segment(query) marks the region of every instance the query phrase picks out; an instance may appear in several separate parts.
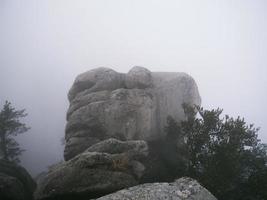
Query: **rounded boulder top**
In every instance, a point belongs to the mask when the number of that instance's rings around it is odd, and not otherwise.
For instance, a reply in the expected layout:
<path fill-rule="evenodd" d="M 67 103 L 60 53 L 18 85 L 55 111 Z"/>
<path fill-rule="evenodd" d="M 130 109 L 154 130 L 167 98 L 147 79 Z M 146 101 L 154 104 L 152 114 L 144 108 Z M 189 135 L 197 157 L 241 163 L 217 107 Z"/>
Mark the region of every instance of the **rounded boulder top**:
<path fill-rule="evenodd" d="M 197 85 L 192 77 L 185 73 L 177 72 L 151 72 L 147 69 L 143 67 L 135 66 L 127 73 L 120 73 L 108 68 L 97 68 L 78 75 L 73 84 L 69 92 L 70 106 L 67 115 L 66 135 L 65 158 L 67 160 L 80 153 L 89 147 L 100 141 L 110 138 L 116 138 L 120 140 L 141 140 L 150 141 L 164 136 L 167 116 L 171 116 L 178 122 L 185 119 L 184 111 L 182 105 L 184 103 L 191 105 L 201 105 L 201 100 Z"/>

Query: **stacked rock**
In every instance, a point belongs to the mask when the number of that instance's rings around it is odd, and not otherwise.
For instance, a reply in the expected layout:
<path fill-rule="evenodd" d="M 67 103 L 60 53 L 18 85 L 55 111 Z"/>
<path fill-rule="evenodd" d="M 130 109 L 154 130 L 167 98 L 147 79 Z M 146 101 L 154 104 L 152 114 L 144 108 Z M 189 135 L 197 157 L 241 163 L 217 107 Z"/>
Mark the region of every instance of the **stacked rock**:
<path fill-rule="evenodd" d="M 184 73 L 176 73 L 152 72 L 142 67 L 134 67 L 126 74 L 119 73 L 107 68 L 99 68 L 80 74 L 76 79 L 68 95 L 70 103 L 67 115 L 66 136 L 65 134 L 66 143 L 64 155 L 66 161 L 80 153 L 92 145 L 109 138 L 116 138 L 122 140 L 143 140 L 148 141 L 160 138 L 165 135 L 164 128 L 166 124 L 166 119 L 168 115 L 179 121 L 185 118 L 182 104 L 186 103 L 190 105 L 200 105 L 201 101 L 195 81 L 188 75 Z"/>
<path fill-rule="evenodd" d="M 51 167 L 47 173 L 39 178 L 38 182 L 38 187 L 35 193 L 36 200 L 69 199 L 84 199 L 97 198 L 113 192 L 139 184 L 146 169 L 144 162 L 148 159 L 149 150 L 147 142 L 152 140 L 156 140 L 165 136 L 164 128 L 168 114 L 179 121 L 185 119 L 185 115 L 182 107 L 183 102 L 190 105 L 200 105 L 201 101 L 195 81 L 188 75 L 184 73 L 174 73 L 152 72 L 142 67 L 134 67 L 126 74 L 120 73 L 108 68 L 100 68 L 94 69 L 79 75 L 75 80 L 73 85 L 70 90 L 68 96 L 70 104 L 67 114 L 67 122 L 65 136 L 66 143 L 64 153 L 65 161 Z M 139 199 L 139 197 L 124 198 L 125 192 L 123 192 L 111 197 L 111 199 Z M 155 184 L 155 189 L 159 187 L 171 192 L 178 186 L 167 188 Z M 131 189 L 134 195 L 139 192 L 135 189 Z M 106 200 L 110 197 L 102 197 Z M 160 196 L 156 199 L 162 199 Z"/>

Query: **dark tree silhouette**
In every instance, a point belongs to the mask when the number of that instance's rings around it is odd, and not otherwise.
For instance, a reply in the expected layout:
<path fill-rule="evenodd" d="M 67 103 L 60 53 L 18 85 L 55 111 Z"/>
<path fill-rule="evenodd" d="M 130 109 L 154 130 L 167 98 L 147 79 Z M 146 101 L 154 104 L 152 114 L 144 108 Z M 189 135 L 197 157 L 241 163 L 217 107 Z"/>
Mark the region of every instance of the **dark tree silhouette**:
<path fill-rule="evenodd" d="M 12 107 L 10 102 L 6 101 L 0 113 L 0 150 L 2 154 L 2 158 L 6 160 L 13 161 L 17 163 L 19 163 L 20 162 L 19 157 L 24 150 L 20 148 L 18 143 L 17 143 L 13 137 L 25 132 L 30 129 L 26 125 L 19 120 L 27 115 L 27 113 L 25 113 L 25 109 L 20 110 L 16 110 L 16 109 Z"/>
<path fill-rule="evenodd" d="M 205 110 L 200 107 L 193 108 L 184 104 L 184 111 L 187 119 L 178 124 L 170 117 L 167 119 L 166 136 L 170 140 L 164 147 L 175 149 L 180 156 L 169 159 L 175 159 L 180 161 L 180 165 L 186 166 L 184 175 L 197 179 L 219 199 L 238 200 L 250 199 L 257 200 L 267 199 L 267 145 L 260 143 L 257 134 L 259 129 L 247 124 L 244 119 L 239 117 L 235 119 L 226 115 L 221 118 L 222 109 Z M 172 165 L 173 172 L 176 173 L 177 165 Z M 179 174 L 173 174 L 173 177 L 181 176 Z"/>

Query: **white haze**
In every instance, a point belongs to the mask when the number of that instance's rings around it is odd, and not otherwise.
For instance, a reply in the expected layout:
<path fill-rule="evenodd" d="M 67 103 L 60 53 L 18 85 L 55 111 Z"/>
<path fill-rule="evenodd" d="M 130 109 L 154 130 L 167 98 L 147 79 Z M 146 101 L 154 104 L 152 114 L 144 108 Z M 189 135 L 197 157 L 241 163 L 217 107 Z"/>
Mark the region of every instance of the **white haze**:
<path fill-rule="evenodd" d="M 150 71 L 182 71 L 192 75 L 198 85 L 202 100 L 202 105 L 206 108 L 223 108 L 225 114 L 245 117 L 246 121 L 262 128 L 259 135 L 263 142 L 267 142 L 267 48 L 267 2 L 263 0 L 226 0 L 222 1 L 212 0 L 186 0 L 182 1 L 174 0 L 86 0 L 82 1 L 54 0 L 0 0 L 0 101 L 1 107 L 7 98 L 17 108 L 25 108 L 29 114 L 25 121 L 32 127 L 30 131 L 20 136 L 19 140 L 23 148 L 27 150 L 22 157 L 22 164 L 34 175 L 46 169 L 48 165 L 63 159 L 63 147 L 60 143 L 60 139 L 64 136 L 65 114 L 68 106 L 67 93 L 76 75 L 93 68 L 102 66 L 109 67 L 121 72 L 126 72 L 135 65 L 147 67 Z"/>

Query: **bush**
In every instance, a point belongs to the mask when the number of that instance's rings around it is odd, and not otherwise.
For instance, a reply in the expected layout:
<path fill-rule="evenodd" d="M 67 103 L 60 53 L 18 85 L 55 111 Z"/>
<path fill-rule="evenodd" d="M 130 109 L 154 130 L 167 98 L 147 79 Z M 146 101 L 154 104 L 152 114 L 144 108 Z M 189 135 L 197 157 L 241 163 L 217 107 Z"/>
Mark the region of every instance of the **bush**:
<path fill-rule="evenodd" d="M 176 178 L 180 176 L 189 176 L 196 179 L 200 182 L 208 189 L 219 199 L 232 199 L 239 200 L 249 199 L 260 200 L 267 199 L 267 194 L 266 190 L 267 186 L 267 146 L 261 143 L 257 136 L 258 129 L 252 125 L 247 125 L 243 118 L 239 117 L 235 119 L 226 115 L 221 118 L 222 109 L 205 110 L 200 107 L 191 107 L 183 104 L 186 120 L 178 124 L 173 118 L 168 117 L 166 129 L 167 135 L 165 139 L 166 143 L 163 149 L 177 152 L 168 155 L 168 160 L 165 159 L 169 164 L 173 170 L 172 177 Z M 173 160 L 179 161 L 177 165 Z M 179 171 L 179 167 L 184 169 Z"/>

